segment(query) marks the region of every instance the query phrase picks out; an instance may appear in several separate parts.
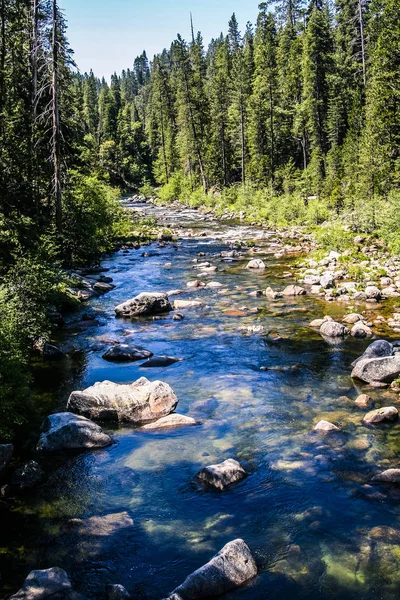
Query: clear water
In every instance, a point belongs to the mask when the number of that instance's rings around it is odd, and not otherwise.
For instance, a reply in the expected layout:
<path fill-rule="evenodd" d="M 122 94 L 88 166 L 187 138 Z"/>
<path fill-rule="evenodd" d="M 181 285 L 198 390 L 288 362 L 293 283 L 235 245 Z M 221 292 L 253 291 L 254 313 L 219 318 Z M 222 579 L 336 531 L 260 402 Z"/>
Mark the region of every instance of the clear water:
<path fill-rule="evenodd" d="M 366 342 L 353 339 L 331 345 L 308 327 L 309 320 L 328 314 L 341 317 L 347 309 L 340 305 L 328 305 L 311 296 L 273 301 L 248 295 L 251 291 L 270 286 L 281 289 L 294 280 L 286 277 L 293 259 L 276 259 L 272 233 L 257 241 L 268 269 L 263 273 L 249 272 L 244 268 L 251 254 L 236 262 L 221 262 L 219 252 L 230 249 L 229 241 L 257 237 L 261 232 L 253 228 L 205 221 L 194 211 L 160 210 L 143 206 L 138 209 L 193 230 L 193 238 L 184 233 L 176 249 L 171 245 L 118 252 L 105 262 L 117 288 L 89 305 L 102 325 L 82 332 L 72 330 L 62 338 L 65 347 L 73 346 L 85 352 L 59 365 L 38 365 L 36 379 L 43 412 L 64 408 L 69 393 L 98 381 L 130 382 L 141 376 L 167 381 L 179 396 L 178 412 L 198 418 L 199 426 L 159 432 L 141 432 L 128 427 L 112 431 L 117 443 L 105 450 L 45 459 L 49 477 L 43 486 L 19 500 L 3 522 L 0 565 L 4 595 L 18 588 L 31 568 L 63 567 L 70 574 L 75 588 L 91 598 L 103 598 L 105 583 L 122 583 L 136 599 L 160 600 L 230 540 L 241 536 L 255 553 L 260 575 L 248 585 L 226 596 L 227 600 L 306 598 L 312 600 L 398 598 L 400 587 L 400 545 L 399 492 L 394 488 L 369 483 L 377 471 L 398 465 L 399 424 L 366 429 L 361 423 L 363 411 L 353 404 L 361 389 L 350 379 L 350 364 L 365 348 Z M 208 279 L 225 284 L 220 290 L 191 290 L 172 299 L 201 299 L 202 307 L 183 309 L 185 320 L 175 323 L 171 315 L 155 320 L 126 321 L 114 319 L 113 307 L 143 291 L 186 290 L 186 281 L 196 278 L 193 260 L 201 250 L 208 255 L 203 259 L 219 267 Z M 157 353 L 185 359 L 167 368 L 142 369 L 139 364 L 111 364 L 100 358 L 113 340 L 129 340 Z M 222 493 L 205 490 L 193 479 L 201 467 L 231 457 L 240 460 L 251 473 L 247 479 Z M 319 436 L 309 432 L 322 417 L 339 424 L 341 432 Z M 380 405 L 398 404 L 398 396 L 385 390 L 368 390 Z M 269 334 L 245 334 L 240 327 L 262 324 Z M 230 317 L 230 310 L 259 307 L 261 313 Z M 69 523 L 72 518 L 87 519 L 100 516 L 90 527 Z M 197 237 L 204 230 L 208 237 Z"/>

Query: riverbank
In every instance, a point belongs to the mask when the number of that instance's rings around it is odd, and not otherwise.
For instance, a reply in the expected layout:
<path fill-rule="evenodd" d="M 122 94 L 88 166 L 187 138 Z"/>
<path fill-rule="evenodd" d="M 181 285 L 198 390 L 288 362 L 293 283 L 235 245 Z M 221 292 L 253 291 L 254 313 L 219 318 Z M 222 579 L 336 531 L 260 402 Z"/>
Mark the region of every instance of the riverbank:
<path fill-rule="evenodd" d="M 0 561 L 4 596 L 20 587 L 30 569 L 60 566 L 70 575 L 74 588 L 92 600 L 105 598 L 105 584 L 122 583 L 134 598 L 161 599 L 232 539 L 244 538 L 255 557 L 259 575 L 248 584 L 225 598 L 251 599 L 273 593 L 280 600 L 290 595 L 314 600 L 352 597 L 358 593 L 368 600 L 375 598 L 377 584 L 387 599 L 395 599 L 399 585 L 397 547 L 400 525 L 397 514 L 398 494 L 396 486 L 371 481 L 373 477 L 396 464 L 399 436 L 397 421 L 369 426 L 362 421 L 370 408 L 400 406 L 397 392 L 351 379 L 352 364 L 376 336 L 395 341 L 396 333 L 385 324 L 374 329 L 372 339 L 349 336 L 327 339 L 309 323 L 328 314 L 338 324 L 352 311 L 366 318 L 392 315 L 397 298 L 377 302 L 325 300 L 325 295 L 311 293 L 311 285 L 296 279 L 305 258 L 295 244 L 264 228 L 219 221 L 191 209 L 162 208 L 138 202 L 130 205 L 144 218 L 156 217 L 161 228 L 171 231 L 172 241 L 159 240 L 144 248 L 122 248 L 101 263 L 102 273 L 113 278 L 113 290 L 88 300 L 55 341 L 66 356 L 60 361 L 37 364 L 35 392 L 42 400 L 42 414 L 64 410 L 71 392 L 88 388 L 98 380 L 126 384 L 143 377 L 168 383 L 178 398 L 178 412 L 200 424 L 177 429 L 140 431 L 136 427 L 101 425 L 116 443 L 104 449 L 39 458 L 46 477 L 34 491 L 3 499 L 6 505 Z M 144 291 L 167 292 L 174 309 L 168 313 L 130 320 L 115 318 L 114 308 Z M 229 459 L 237 460 L 249 475 L 224 491 L 210 490 L 197 482 L 196 474 L 205 467 Z M 167 366 L 146 367 L 143 361 L 113 364 L 102 356 L 120 343 L 141 346 L 155 355 L 183 359 Z M 339 428 L 328 434 L 313 433 L 313 428 L 323 419 Z M 85 330 L 77 326 L 86 312 L 94 319 Z M 284 295 L 289 286 L 304 287 L 306 294 Z M 355 403 L 362 392 L 371 398 L 368 408 Z M 265 268 L 247 268 L 252 260 L 264 262 Z M 36 443 L 40 432 L 34 429 L 31 442 Z"/>

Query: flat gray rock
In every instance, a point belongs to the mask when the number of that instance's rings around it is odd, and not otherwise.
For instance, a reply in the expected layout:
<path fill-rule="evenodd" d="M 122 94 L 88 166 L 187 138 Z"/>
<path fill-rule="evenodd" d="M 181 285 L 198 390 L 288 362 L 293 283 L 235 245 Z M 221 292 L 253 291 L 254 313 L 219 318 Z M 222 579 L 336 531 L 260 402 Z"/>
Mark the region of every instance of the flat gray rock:
<path fill-rule="evenodd" d="M 391 356 L 385 356 L 377 358 L 367 358 L 356 363 L 352 371 L 351 376 L 352 378 L 356 378 L 368 383 L 379 382 L 386 383 L 390 383 L 396 379 L 400 374 L 400 355 Z"/>
<path fill-rule="evenodd" d="M 178 399 L 170 386 L 162 381 L 150 381 L 143 376 L 132 384 L 118 384 L 108 381 L 98 382 L 85 390 L 72 392 L 69 398 L 67 406 L 68 410 L 95 420 L 110 420 L 120 422 L 139 424 L 144 424 L 168 415 L 175 410 L 178 403 Z"/>
<path fill-rule="evenodd" d="M 63 412 L 50 415 L 44 421 L 41 428 L 41 434 L 37 446 L 37 450 L 41 451 L 50 452 L 69 450 L 89 449 L 106 447 L 112 444 L 112 438 L 108 435 L 104 433 L 100 426 L 85 417 L 73 414 L 70 412 Z"/>
<path fill-rule="evenodd" d="M 144 292 L 134 298 L 119 305 L 115 308 L 116 317 L 124 317 L 128 318 L 155 315 L 165 313 L 171 311 L 172 307 L 169 301 L 168 295 L 166 293 Z"/>
<path fill-rule="evenodd" d="M 248 546 L 242 539 L 236 539 L 225 545 L 210 561 L 187 577 L 185 581 L 173 591 L 168 600 L 197 600 L 215 597 L 226 593 L 239 587 L 257 575 L 257 568 L 254 559 Z"/>
<path fill-rule="evenodd" d="M 248 475 L 244 468 L 240 464 L 239 462 L 233 459 L 228 459 L 221 463 L 204 467 L 196 476 L 199 480 L 213 487 L 221 490 L 232 484 L 242 480 Z"/>
<path fill-rule="evenodd" d="M 193 418 L 178 414 L 179 413 L 173 413 L 156 421 L 143 426 L 141 429 L 144 430 L 150 430 L 170 428 L 196 425 L 197 423 Z"/>
<path fill-rule="evenodd" d="M 377 475 L 372 478 L 372 481 L 392 483 L 399 484 L 400 482 L 400 469 L 392 468 L 391 468 Z"/>

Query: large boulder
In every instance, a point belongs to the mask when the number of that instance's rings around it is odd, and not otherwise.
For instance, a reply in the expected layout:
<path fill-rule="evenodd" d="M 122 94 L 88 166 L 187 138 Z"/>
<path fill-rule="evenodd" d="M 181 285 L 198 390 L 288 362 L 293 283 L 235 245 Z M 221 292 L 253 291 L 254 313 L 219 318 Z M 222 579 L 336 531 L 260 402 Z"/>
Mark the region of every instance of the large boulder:
<path fill-rule="evenodd" d="M 9 599 L 11 600 L 45 600 L 57 594 L 60 598 L 66 593 L 72 591 L 72 585 L 66 572 L 62 568 L 55 567 L 43 570 L 34 570 L 29 573 L 21 589 Z"/>
<path fill-rule="evenodd" d="M 119 305 L 115 308 L 116 317 L 124 317 L 128 318 L 155 315 L 171 311 L 172 309 L 167 293 L 161 293 L 151 292 L 153 293 L 143 292 L 134 298 Z"/>
<path fill-rule="evenodd" d="M 66 450 L 101 448 L 112 444 L 112 438 L 103 432 L 99 426 L 88 419 L 82 416 L 75 415 L 70 412 L 63 412 L 50 415 L 44 421 L 41 428 L 41 434 L 37 446 L 37 450 L 41 451 L 52 452 Z"/>
<path fill-rule="evenodd" d="M 196 476 L 201 481 L 217 489 L 223 489 L 229 485 L 239 481 L 247 477 L 247 473 L 243 467 L 241 466 L 239 462 L 233 459 L 228 459 L 221 463 L 204 467 Z"/>
<path fill-rule="evenodd" d="M 169 598 L 171 600 L 193 600 L 210 598 L 222 595 L 240 586 L 257 575 L 257 568 L 254 559 L 248 546 L 242 539 L 236 539 L 225 545 L 210 561 L 187 577 L 185 581 L 173 591 Z"/>
<path fill-rule="evenodd" d="M 385 357 L 366 359 L 360 361 L 356 363 L 351 374 L 351 377 L 369 383 L 377 382 L 390 383 L 396 379 L 400 374 L 400 355 L 394 355 Z"/>
<path fill-rule="evenodd" d="M 13 444 L 1 444 L 0 447 L 0 482 L 6 473 L 10 463 L 12 457 L 13 451 Z"/>
<path fill-rule="evenodd" d="M 369 412 L 365 415 L 363 419 L 363 423 L 370 424 L 375 424 L 387 422 L 391 422 L 397 419 L 399 414 L 397 408 L 393 407 L 385 407 L 373 410 Z"/>
<path fill-rule="evenodd" d="M 108 381 L 98 382 L 83 391 L 75 391 L 70 395 L 67 406 L 68 410 L 95 420 L 111 420 L 121 422 L 137 424 L 144 424 L 168 415 L 175 410 L 178 403 L 178 399 L 170 386 L 166 383 L 159 381 L 150 382 L 147 378 L 142 377 L 131 384 L 118 384 Z"/>
<path fill-rule="evenodd" d="M 323 335 L 330 338 L 343 337 L 350 334 L 350 330 L 342 324 L 334 321 L 326 321 L 321 325 L 320 332 Z"/>
<path fill-rule="evenodd" d="M 139 346 L 135 346 L 130 344 L 117 344 L 106 351 L 103 355 L 103 359 L 112 362 L 132 362 L 145 359 L 151 357 L 153 353 Z"/>
<path fill-rule="evenodd" d="M 382 357 L 393 356 L 394 352 L 394 349 L 392 344 L 385 340 L 376 340 L 370 344 L 362 355 L 352 363 L 353 368 L 358 362 L 360 362 L 365 359 L 377 358 Z"/>

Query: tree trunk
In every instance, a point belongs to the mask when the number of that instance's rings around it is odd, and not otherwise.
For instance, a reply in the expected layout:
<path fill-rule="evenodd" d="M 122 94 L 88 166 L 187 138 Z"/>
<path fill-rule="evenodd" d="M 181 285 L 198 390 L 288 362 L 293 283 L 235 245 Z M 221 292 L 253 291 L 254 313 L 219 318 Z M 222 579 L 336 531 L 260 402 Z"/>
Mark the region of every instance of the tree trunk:
<path fill-rule="evenodd" d="M 166 183 L 170 182 L 169 181 L 169 178 L 167 161 L 165 145 L 164 121 L 163 116 L 163 102 L 161 90 L 161 86 L 160 88 L 160 109 L 161 131 L 162 148 L 164 163 L 166 179 Z"/>
<path fill-rule="evenodd" d="M 59 98 L 58 79 L 59 75 L 58 52 L 58 12 L 57 1 L 53 0 L 52 7 L 53 8 L 52 15 L 52 87 L 52 147 L 53 175 L 54 196 L 55 204 L 56 226 L 58 232 L 61 233 L 62 229 L 62 200 L 60 146 L 60 126 L 59 103 Z"/>
<path fill-rule="evenodd" d="M 362 8 L 362 0 L 358 0 L 359 17 L 360 27 L 361 48 L 362 62 L 363 80 L 364 88 L 366 85 L 366 62 L 365 45 L 364 28 L 364 24 Z"/>
<path fill-rule="evenodd" d="M 246 178 L 245 167 L 245 125 L 244 110 L 243 101 L 241 98 L 240 105 L 240 116 L 241 138 L 241 157 L 242 179 L 242 184 L 244 187 Z"/>
<path fill-rule="evenodd" d="M 184 76 L 186 93 L 190 119 L 194 142 L 196 155 L 198 160 L 200 172 L 202 180 L 203 187 L 205 194 L 207 191 L 207 182 L 201 153 L 198 140 L 191 103 L 190 95 L 187 77 L 186 73 L 184 71 Z"/>

